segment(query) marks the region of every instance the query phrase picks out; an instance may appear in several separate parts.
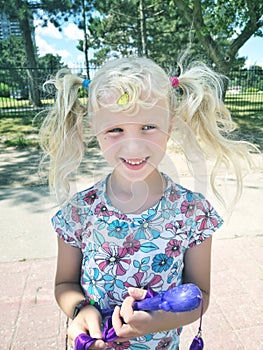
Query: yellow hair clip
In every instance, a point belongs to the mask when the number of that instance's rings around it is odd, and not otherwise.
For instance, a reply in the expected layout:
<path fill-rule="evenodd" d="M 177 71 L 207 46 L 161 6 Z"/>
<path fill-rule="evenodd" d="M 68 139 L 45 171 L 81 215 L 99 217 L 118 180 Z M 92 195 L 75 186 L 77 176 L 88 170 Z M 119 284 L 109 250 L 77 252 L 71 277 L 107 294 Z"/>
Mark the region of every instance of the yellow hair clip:
<path fill-rule="evenodd" d="M 128 104 L 129 100 L 129 96 L 127 92 L 126 92 L 117 100 L 117 104 L 120 106 L 124 107 Z"/>

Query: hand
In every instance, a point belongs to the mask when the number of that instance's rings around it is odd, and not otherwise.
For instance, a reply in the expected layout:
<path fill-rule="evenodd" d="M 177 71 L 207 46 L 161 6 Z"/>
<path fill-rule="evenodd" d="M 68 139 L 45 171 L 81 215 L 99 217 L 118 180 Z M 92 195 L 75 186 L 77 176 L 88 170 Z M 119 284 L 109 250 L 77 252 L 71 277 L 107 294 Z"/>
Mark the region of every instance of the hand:
<path fill-rule="evenodd" d="M 152 327 L 151 322 L 153 319 L 152 317 L 153 313 L 142 311 L 133 311 L 133 304 L 135 300 L 143 300 L 146 295 L 146 290 L 141 289 L 137 288 L 128 288 L 129 296 L 125 298 L 125 299 L 121 307 L 115 307 L 112 317 L 112 321 L 114 329 L 119 338 L 115 341 L 123 342 L 130 339 L 143 335 L 148 334 L 152 332 Z"/>
<path fill-rule="evenodd" d="M 99 312 L 95 307 L 91 306 L 85 306 L 79 313 L 76 317 L 70 324 L 68 328 L 68 336 L 70 344 L 74 347 L 74 342 L 78 335 L 84 333 L 89 335 L 94 338 L 98 338 L 98 340 L 94 343 L 90 349 L 107 349 L 107 343 L 100 339 L 102 337 L 101 326 L 102 321 L 101 316 Z"/>

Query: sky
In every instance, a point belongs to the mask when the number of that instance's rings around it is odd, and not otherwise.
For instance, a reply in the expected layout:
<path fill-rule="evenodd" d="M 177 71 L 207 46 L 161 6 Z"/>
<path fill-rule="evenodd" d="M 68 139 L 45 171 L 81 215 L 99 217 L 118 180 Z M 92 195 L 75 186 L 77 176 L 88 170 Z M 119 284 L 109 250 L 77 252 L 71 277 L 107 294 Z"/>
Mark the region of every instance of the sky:
<path fill-rule="evenodd" d="M 61 32 L 50 23 L 49 23 L 47 27 L 42 28 L 36 20 L 36 27 L 35 31 L 36 39 L 36 44 L 38 48 L 39 55 L 43 56 L 48 53 L 61 56 L 63 62 L 72 68 L 81 64 L 84 63 L 84 54 L 76 48 L 79 39 L 83 39 L 83 32 L 73 23 L 68 23 L 63 26 Z M 255 64 L 259 65 L 263 67 L 263 38 L 255 37 L 251 37 L 239 51 L 239 57 L 243 56 L 247 57 L 246 66 L 248 67 Z"/>

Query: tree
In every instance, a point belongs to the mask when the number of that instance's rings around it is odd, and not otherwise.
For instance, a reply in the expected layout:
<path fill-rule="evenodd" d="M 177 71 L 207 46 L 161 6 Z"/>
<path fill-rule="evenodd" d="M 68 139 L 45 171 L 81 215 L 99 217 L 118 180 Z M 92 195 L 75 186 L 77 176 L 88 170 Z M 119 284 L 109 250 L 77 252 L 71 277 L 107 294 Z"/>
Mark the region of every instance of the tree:
<path fill-rule="evenodd" d="M 40 96 L 37 83 L 37 69 L 35 53 L 35 49 L 32 38 L 32 31 L 31 24 L 33 20 L 32 13 L 28 5 L 28 1 L 16 0 L 10 0 L 7 5 L 6 1 L 1 0 L 1 11 L 6 13 L 10 19 L 14 19 L 18 20 L 24 44 L 27 62 L 27 72 L 29 83 L 30 102 L 36 106 L 40 106 L 41 104 Z"/>
<path fill-rule="evenodd" d="M 239 50 L 252 35 L 257 35 L 262 36 L 262 30 L 263 20 L 262 15 L 263 9 L 263 5 L 262 1 L 254 0 L 239 0 L 235 1 L 219 0 L 177 0 L 176 2 L 172 1 L 170 2 L 181 11 L 181 15 L 187 19 L 189 26 L 193 27 L 196 36 L 212 62 L 216 65 L 217 69 L 225 74 L 229 73 L 235 61 Z"/>
<path fill-rule="evenodd" d="M 27 77 L 24 73 L 25 68 L 26 64 L 26 57 L 25 52 L 23 46 L 23 42 L 22 38 L 15 36 L 11 36 L 8 38 L 0 41 L 0 53 L 1 51 L 0 60 L 0 82 L 8 87 L 6 96 L 10 95 L 11 90 L 15 90 L 19 89 L 26 88 L 28 84 Z M 23 67 L 20 69 L 16 68 L 18 67 Z"/>
<path fill-rule="evenodd" d="M 1 51 L 0 60 L 0 68 L 6 68 L 25 67 L 26 63 L 26 57 L 23 45 L 23 41 L 22 38 L 15 36 L 11 36 L 6 39 L 0 41 L 0 53 Z"/>
<path fill-rule="evenodd" d="M 234 1 L 226 0 L 180 0 L 176 1 L 166 0 L 161 1 L 145 0 L 128 0 L 124 1 L 112 0 L 101 1 L 97 0 L 93 2 L 97 15 L 92 14 L 89 23 L 90 43 L 95 51 L 93 62 L 100 62 L 104 54 L 105 60 L 111 56 L 144 55 L 149 57 L 164 66 L 174 66 L 177 58 L 188 48 L 189 56 L 203 60 L 212 65 L 219 71 L 228 74 L 232 68 L 243 62 L 238 57 L 238 51 L 252 35 L 262 35 L 262 2 L 255 0 L 240 0 Z"/>
<path fill-rule="evenodd" d="M 41 0 L 37 1 L 31 0 L 9 0 L 11 1 L 0 0 L 0 11 L 6 13 L 10 19 L 14 19 L 18 20 L 24 44 L 24 48 L 27 61 L 27 69 L 29 84 L 30 99 L 33 105 L 37 106 L 41 105 L 40 95 L 38 87 L 38 81 L 36 47 L 35 47 L 32 39 L 33 17 L 34 14 L 39 17 L 42 21 L 43 26 L 47 25 L 48 21 L 52 22 L 58 29 L 62 23 L 68 20 L 68 17 L 79 13 L 80 5 L 80 0 L 73 1 L 55 0 Z"/>
<path fill-rule="evenodd" d="M 39 68 L 44 69 L 49 69 L 53 71 L 55 71 L 57 70 L 65 67 L 64 63 L 62 61 L 62 57 L 56 54 L 56 55 L 51 54 L 47 54 L 43 56 L 38 58 L 38 64 Z"/>
<path fill-rule="evenodd" d="M 162 2 L 149 0 L 128 0 L 124 1 L 113 0 L 109 1 L 94 1 L 94 8 L 98 11 L 90 17 L 88 29 L 91 35 L 94 50 L 95 50 L 93 62 L 96 64 L 110 57 L 135 55 L 150 57 L 163 66 L 170 67 L 176 65 L 176 59 L 180 54 L 182 47 L 187 48 L 189 41 L 189 33 L 185 31 L 186 21 L 178 16 L 178 11 L 175 7 L 170 5 L 168 0 Z M 198 52 L 198 47 L 193 39 L 192 45 Z"/>

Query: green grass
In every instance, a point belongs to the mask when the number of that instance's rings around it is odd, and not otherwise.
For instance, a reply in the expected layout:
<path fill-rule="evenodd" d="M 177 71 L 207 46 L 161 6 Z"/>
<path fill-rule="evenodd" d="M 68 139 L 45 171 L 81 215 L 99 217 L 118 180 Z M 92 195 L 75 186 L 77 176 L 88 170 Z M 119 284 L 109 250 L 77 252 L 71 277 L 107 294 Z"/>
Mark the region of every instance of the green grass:
<path fill-rule="evenodd" d="M 6 145 L 7 147 L 10 146 L 18 148 L 22 148 L 30 146 L 38 147 L 38 127 L 33 121 L 35 113 L 33 115 L 32 112 L 27 114 L 15 115 L 13 114 L 4 116 L 0 116 L 0 143 Z"/>
<path fill-rule="evenodd" d="M 230 110 L 234 121 L 237 123 L 238 128 L 237 132 L 238 138 L 255 143 L 263 150 L 263 93 L 256 94 L 248 94 L 230 95 L 226 95 L 226 104 Z"/>
<path fill-rule="evenodd" d="M 9 109 L 22 108 L 29 108 L 31 107 L 28 100 L 17 100 L 12 98 L 6 97 L 0 97 L 0 109 L 4 109 L 8 112 Z M 53 103 L 53 100 L 51 99 L 45 99 L 47 100 L 42 100 L 42 104 L 45 105 L 49 105 Z"/>
<path fill-rule="evenodd" d="M 234 120 L 238 126 L 237 137 L 257 144 L 263 150 L 263 94 L 257 93 L 259 94 L 252 94 L 226 95 L 226 105 L 230 108 Z M 38 147 L 38 126 L 33 121 L 37 111 L 27 111 L 24 112 L 10 113 L 3 116 L 0 115 L 0 143 L 5 145 L 19 148 L 30 147 Z M 17 101 L 23 103 L 25 106 L 25 101 Z M 0 108 L 1 106 L 1 99 L 0 101 Z"/>

